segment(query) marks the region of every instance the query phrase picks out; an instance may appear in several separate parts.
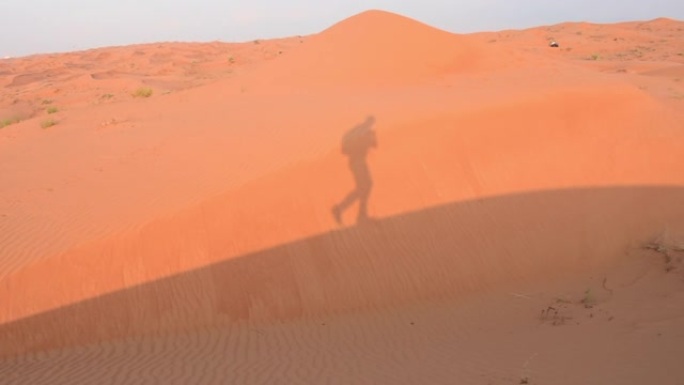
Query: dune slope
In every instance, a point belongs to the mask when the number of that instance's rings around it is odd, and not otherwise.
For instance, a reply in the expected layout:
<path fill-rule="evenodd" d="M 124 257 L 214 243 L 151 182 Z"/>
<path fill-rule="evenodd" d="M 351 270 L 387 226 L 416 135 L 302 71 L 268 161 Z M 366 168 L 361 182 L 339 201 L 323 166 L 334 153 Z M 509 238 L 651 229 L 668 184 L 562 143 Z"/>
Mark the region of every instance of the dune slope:
<path fill-rule="evenodd" d="M 267 68 L 252 75 L 255 86 L 296 88 L 307 87 L 368 87 L 419 84 L 428 80 L 455 74 L 478 72 L 507 67 L 514 52 L 504 49 L 498 49 L 472 41 L 468 36 L 462 36 L 443 31 L 402 16 L 382 11 L 367 11 L 344 20 L 312 37 L 302 46 L 290 55 L 286 55 L 276 63 L 266 64 Z"/>

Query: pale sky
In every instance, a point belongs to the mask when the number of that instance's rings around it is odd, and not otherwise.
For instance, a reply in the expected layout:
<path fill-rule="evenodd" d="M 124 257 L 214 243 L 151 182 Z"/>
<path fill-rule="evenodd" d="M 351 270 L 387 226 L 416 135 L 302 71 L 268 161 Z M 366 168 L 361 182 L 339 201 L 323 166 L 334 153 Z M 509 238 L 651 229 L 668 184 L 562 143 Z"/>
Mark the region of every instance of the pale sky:
<path fill-rule="evenodd" d="M 218 41 L 231 42 L 316 33 L 345 18 L 368 9 L 380 9 L 401 14 L 445 30 L 459 33 L 524 28 L 570 21 L 611 22 L 630 20 L 645 20 L 662 17 L 684 20 L 684 0 L 380 0 L 232 0 L 0 0 L 0 57 L 78 50 L 107 46 L 168 41 Z"/>

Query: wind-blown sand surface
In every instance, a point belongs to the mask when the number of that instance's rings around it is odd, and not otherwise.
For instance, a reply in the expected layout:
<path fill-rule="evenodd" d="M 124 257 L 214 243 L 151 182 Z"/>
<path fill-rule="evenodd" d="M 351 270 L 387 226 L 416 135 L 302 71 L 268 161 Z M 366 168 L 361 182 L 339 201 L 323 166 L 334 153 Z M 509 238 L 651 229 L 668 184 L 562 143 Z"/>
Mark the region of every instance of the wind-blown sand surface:
<path fill-rule="evenodd" d="M 345 20 L 316 35 L 236 44 L 163 43 L 0 60 L 0 275 L 0 384 L 455 384 L 681 384 L 684 379 L 684 266 L 684 23 L 668 19 L 607 25 L 571 23 L 519 31 L 455 35 L 388 12 L 368 11 Z M 369 220 L 355 224 L 355 205 L 342 213 L 343 226 L 337 224 L 331 210 L 354 186 L 353 174 L 370 169 Z M 378 146 L 349 164 L 340 147 L 344 134 L 372 115 Z M 141 86 L 153 90 L 150 97 L 133 96 Z"/>

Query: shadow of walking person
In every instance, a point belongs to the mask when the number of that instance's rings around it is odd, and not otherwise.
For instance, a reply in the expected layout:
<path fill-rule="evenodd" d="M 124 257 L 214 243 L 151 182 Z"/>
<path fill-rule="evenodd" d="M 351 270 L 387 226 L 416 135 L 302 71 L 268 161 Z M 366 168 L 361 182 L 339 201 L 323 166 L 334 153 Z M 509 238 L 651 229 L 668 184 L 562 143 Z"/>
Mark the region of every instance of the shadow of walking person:
<path fill-rule="evenodd" d="M 348 157 L 349 167 L 353 175 L 355 183 L 355 189 L 350 192 L 341 202 L 333 206 L 332 211 L 334 218 L 339 225 L 343 225 L 343 212 L 358 200 L 358 206 L 357 225 L 369 221 L 368 210 L 368 201 L 372 188 L 373 181 L 366 160 L 367 153 L 372 148 L 377 147 L 377 140 L 375 132 L 372 127 L 376 119 L 372 116 L 368 116 L 365 121 L 349 130 L 342 138 L 342 153 Z"/>

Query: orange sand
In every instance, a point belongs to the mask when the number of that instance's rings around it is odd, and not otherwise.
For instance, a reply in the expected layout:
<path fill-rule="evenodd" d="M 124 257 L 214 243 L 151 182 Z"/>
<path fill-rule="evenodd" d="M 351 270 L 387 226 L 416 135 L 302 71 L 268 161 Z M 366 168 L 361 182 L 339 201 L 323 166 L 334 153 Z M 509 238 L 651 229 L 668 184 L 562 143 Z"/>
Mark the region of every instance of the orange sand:
<path fill-rule="evenodd" d="M 684 354 L 684 160 L 684 23 L 668 19 L 607 25 L 571 23 L 519 31 L 455 35 L 394 14 L 370 10 L 311 36 L 237 44 L 163 44 L 109 48 L 0 61 L 0 267 L 0 384 L 242 383 L 541 384 L 681 384 L 684 372 L 677 359 Z M 354 224 L 356 206 L 343 213 L 344 226 L 336 225 L 331 210 L 355 185 L 340 143 L 346 131 L 373 115 L 378 142 L 365 160 L 372 179 L 368 223 Z M 141 86 L 153 89 L 150 98 L 132 96 Z"/>

